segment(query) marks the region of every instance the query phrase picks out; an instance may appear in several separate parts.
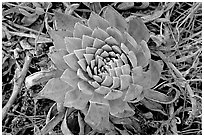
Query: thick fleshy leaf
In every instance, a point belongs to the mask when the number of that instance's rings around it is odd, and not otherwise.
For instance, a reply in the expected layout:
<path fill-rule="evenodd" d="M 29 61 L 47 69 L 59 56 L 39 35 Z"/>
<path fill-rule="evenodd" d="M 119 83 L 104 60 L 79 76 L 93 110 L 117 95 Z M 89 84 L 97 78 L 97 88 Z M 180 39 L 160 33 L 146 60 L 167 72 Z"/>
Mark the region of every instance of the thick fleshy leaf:
<path fill-rule="evenodd" d="M 135 39 L 137 43 L 139 43 L 143 40 L 147 42 L 149 40 L 150 36 L 149 31 L 143 22 L 139 17 L 133 17 L 135 18 L 131 18 L 128 23 L 129 24 L 128 27 L 128 33 Z"/>
<path fill-rule="evenodd" d="M 92 32 L 92 29 L 78 22 L 77 22 L 74 27 L 73 36 L 78 38 L 82 38 L 83 35 L 86 35 L 91 36 Z"/>
<path fill-rule="evenodd" d="M 95 38 L 93 45 L 94 48 L 99 49 L 104 45 L 105 45 L 105 42 L 97 38 Z"/>
<path fill-rule="evenodd" d="M 128 27 L 128 25 L 126 21 L 122 16 L 122 15 L 117 12 L 113 7 L 110 6 L 109 5 L 105 11 L 104 15 L 106 20 L 110 23 L 111 26 L 115 27 L 122 32 L 127 31 Z"/>
<path fill-rule="evenodd" d="M 117 28 L 113 27 L 108 27 L 106 30 L 107 33 L 111 36 L 120 44 L 122 41 L 123 43 L 123 37 L 121 33 Z"/>
<path fill-rule="evenodd" d="M 95 39 L 86 35 L 83 35 L 82 38 L 82 48 L 85 49 L 87 47 L 92 47 L 94 40 Z"/>
<path fill-rule="evenodd" d="M 141 79 L 143 74 L 143 70 L 141 66 L 139 66 L 132 69 L 132 79 L 134 84 L 137 84 Z"/>
<path fill-rule="evenodd" d="M 112 51 L 111 45 L 110 47 L 108 44 L 106 44 L 101 48 L 104 50 L 108 52 Z"/>
<path fill-rule="evenodd" d="M 84 56 L 83 56 L 86 52 L 86 50 L 84 49 L 77 49 L 79 50 L 74 50 L 74 52 L 76 56 L 78 59 L 79 60 L 84 58 Z"/>
<path fill-rule="evenodd" d="M 150 57 L 150 53 L 148 48 L 147 45 L 142 45 L 143 46 L 139 45 L 142 44 L 140 43 L 138 44 L 133 37 L 129 35 L 129 34 L 125 32 L 124 35 L 126 39 L 125 42 L 125 44 L 131 52 L 132 50 L 136 56 L 138 64 L 138 66 L 140 66 L 144 67 L 148 65 Z M 144 44 L 144 42 L 142 43 L 143 44 Z"/>
<path fill-rule="evenodd" d="M 72 32 L 74 29 L 74 27 L 75 23 L 80 22 L 81 22 L 81 19 L 77 18 L 73 16 L 62 13 L 55 11 L 54 14 L 55 14 L 55 18 L 57 27 L 57 29 L 66 30 L 68 30 Z"/>
<path fill-rule="evenodd" d="M 65 98 L 64 106 L 67 107 L 72 107 L 71 104 L 76 101 L 78 97 L 79 97 L 81 92 L 79 90 L 77 86 L 76 88 L 75 88 L 70 91 L 66 93 Z"/>
<path fill-rule="evenodd" d="M 66 51 L 66 46 L 64 40 L 65 37 L 71 37 L 73 35 L 71 31 L 65 31 L 59 30 L 57 31 L 53 30 L 49 30 L 48 32 L 51 37 L 53 40 L 54 45 L 56 49 L 65 49 Z"/>
<path fill-rule="evenodd" d="M 137 59 L 133 51 L 129 51 L 127 56 L 128 56 L 129 61 L 130 61 L 133 68 L 136 67 L 137 67 Z"/>
<path fill-rule="evenodd" d="M 93 29 L 95 29 L 97 27 L 102 28 L 100 29 L 106 30 L 107 27 L 108 29 L 109 25 L 108 21 L 106 21 L 106 20 L 95 13 L 93 12 L 91 12 L 91 14 L 88 20 L 88 26 Z"/>
<path fill-rule="evenodd" d="M 129 75 L 120 75 L 120 90 L 124 90 L 124 89 L 128 88 L 129 85 L 131 81 L 131 76 Z"/>
<path fill-rule="evenodd" d="M 119 98 L 122 97 L 123 93 L 122 91 L 116 90 L 111 90 L 111 92 L 110 92 L 105 96 L 104 97 L 105 99 L 110 100 L 114 100 Z"/>
<path fill-rule="evenodd" d="M 88 82 L 84 81 L 80 81 L 79 83 L 78 81 L 78 87 L 82 92 L 86 94 L 91 95 L 93 94 L 94 89 L 91 85 L 90 86 Z"/>
<path fill-rule="evenodd" d="M 94 57 L 94 55 L 92 54 L 86 54 L 82 55 L 84 56 L 86 61 L 88 65 L 90 64 Z"/>
<path fill-rule="evenodd" d="M 117 46 L 112 46 L 113 51 L 119 54 L 123 53 L 122 52 L 121 49 Z"/>
<path fill-rule="evenodd" d="M 88 102 L 92 97 L 92 95 L 84 94 L 83 92 L 79 91 L 78 87 L 77 89 L 74 90 L 70 92 L 67 92 L 65 97 L 64 106 L 67 107 L 75 107 L 73 108 L 81 110 L 85 108 Z"/>
<path fill-rule="evenodd" d="M 51 69 L 49 70 L 42 70 L 34 73 L 30 75 L 25 78 L 25 85 L 27 89 L 31 88 L 32 86 L 47 82 L 48 81 L 53 78 L 58 78 L 63 74 L 61 73 L 65 72 L 58 69 Z"/>
<path fill-rule="evenodd" d="M 109 45 L 119 45 L 119 43 L 115 40 L 116 39 L 111 36 L 107 38 L 106 37 L 105 42 Z"/>
<path fill-rule="evenodd" d="M 124 101 L 128 101 L 133 100 L 139 96 L 142 92 L 143 91 L 143 87 L 139 85 L 131 84 L 130 85 L 128 88 L 127 92 L 125 96 Z"/>
<path fill-rule="evenodd" d="M 104 95 L 110 92 L 111 90 L 111 89 L 105 86 L 100 86 L 99 88 L 95 89 L 95 93 L 96 92 L 100 94 L 103 94 Z"/>
<path fill-rule="evenodd" d="M 95 56 L 98 55 L 99 57 L 104 50 L 100 48 L 101 49 L 97 49 L 96 53 L 95 51 Z"/>
<path fill-rule="evenodd" d="M 142 48 L 142 50 L 147 60 L 151 59 L 151 54 L 147 44 L 143 39 L 140 44 Z"/>
<path fill-rule="evenodd" d="M 74 135 L 70 130 L 67 125 L 67 119 L 68 109 L 67 109 L 62 123 L 61 126 L 61 128 L 63 135 Z"/>
<path fill-rule="evenodd" d="M 133 115 L 134 115 L 134 111 L 131 109 L 127 103 L 127 102 L 122 101 L 122 99 L 118 99 L 114 100 L 109 100 L 110 110 L 110 114 L 114 116 L 122 118 L 125 117 L 129 117 Z"/>
<path fill-rule="evenodd" d="M 89 81 L 90 79 L 90 78 L 86 72 L 81 69 L 78 69 L 77 72 L 77 76 L 85 81 Z"/>
<path fill-rule="evenodd" d="M 159 82 L 161 74 L 162 67 L 160 63 L 157 61 L 150 60 L 150 66 L 148 71 L 147 72 L 143 72 L 143 73 L 142 77 L 134 84 L 138 84 L 141 85 L 146 89 L 153 87 Z"/>
<path fill-rule="evenodd" d="M 58 103 L 63 103 L 64 101 L 65 96 L 66 92 L 67 92 L 73 89 L 72 86 L 71 86 L 65 82 L 63 81 L 59 78 L 52 78 L 52 79 L 48 81 L 48 82 L 45 86 L 38 94 L 38 96 L 45 98 L 47 98 L 53 100 Z"/>
<path fill-rule="evenodd" d="M 77 71 L 79 67 L 78 62 L 77 64 L 78 59 L 74 53 L 71 53 L 63 57 L 65 62 L 67 63 L 67 65 L 75 71 Z"/>
<path fill-rule="evenodd" d="M 113 77 L 113 83 L 111 87 L 111 89 L 119 88 L 120 86 L 120 79 L 117 77 Z"/>
<path fill-rule="evenodd" d="M 121 50 L 126 54 L 128 54 L 129 50 L 124 44 L 125 43 L 121 43 Z"/>
<path fill-rule="evenodd" d="M 129 63 L 127 57 L 123 52 L 120 57 L 121 59 L 124 63 L 124 64 L 128 64 Z"/>
<path fill-rule="evenodd" d="M 77 76 L 77 73 L 70 68 L 68 67 L 63 73 L 61 77 L 61 79 L 70 85 L 74 88 L 77 87 L 78 82 L 82 80 Z"/>
<path fill-rule="evenodd" d="M 116 76 L 119 77 L 123 74 L 122 73 L 121 67 L 116 67 L 114 68 Z"/>
<path fill-rule="evenodd" d="M 144 97 L 148 99 L 149 100 L 163 104 L 170 104 L 174 102 L 180 95 L 180 94 L 177 90 L 176 93 L 175 97 L 171 97 L 166 95 L 165 94 L 155 90 L 151 89 L 145 89 L 144 92 Z"/>
<path fill-rule="evenodd" d="M 94 92 L 94 94 L 90 100 L 90 103 L 94 103 L 101 104 L 109 105 L 108 100 L 104 99 L 104 95 Z"/>
<path fill-rule="evenodd" d="M 83 70 L 84 71 L 86 71 L 87 65 L 87 63 L 85 59 L 83 59 L 85 58 L 81 59 L 77 62 Z"/>
<path fill-rule="evenodd" d="M 74 50 L 81 49 L 82 47 L 82 40 L 79 38 L 69 37 L 65 37 L 65 39 L 64 39 L 66 44 L 66 48 L 69 53 L 73 53 Z"/>
<path fill-rule="evenodd" d="M 94 54 L 97 50 L 97 48 L 91 47 L 86 47 L 86 54 Z"/>
<path fill-rule="evenodd" d="M 49 59 L 50 57 L 52 61 L 58 69 L 63 71 L 68 67 L 63 58 L 63 56 L 64 56 L 69 53 L 65 50 L 63 49 L 56 50 L 53 46 L 51 49 L 50 47 L 50 52 L 48 53 Z"/>
<path fill-rule="evenodd" d="M 144 98 L 144 99 L 141 100 L 141 102 L 144 106 L 153 111 L 156 111 L 162 113 L 163 115 L 167 115 L 167 114 L 164 110 L 164 109 L 161 104 L 158 103 L 150 100 L 148 100 Z"/>
<path fill-rule="evenodd" d="M 103 30 L 102 29 L 97 27 L 97 28 L 94 29 L 92 35 L 93 38 L 97 38 L 104 41 L 105 39 L 109 37 L 108 33 L 107 33 Z"/>
<path fill-rule="evenodd" d="M 122 74 L 127 75 L 131 74 L 130 73 L 130 65 L 128 64 L 124 64 L 126 65 L 121 66 Z"/>
<path fill-rule="evenodd" d="M 108 105 L 100 104 L 95 103 L 91 102 L 90 105 L 87 115 L 86 114 L 84 121 L 85 119 L 85 122 L 89 124 L 94 130 L 97 130 L 101 132 L 105 131 L 110 130 L 109 113 L 109 107 Z"/>
<path fill-rule="evenodd" d="M 101 85 L 106 86 L 108 87 L 112 85 L 113 81 L 112 77 L 108 76 L 106 76 L 104 80 L 101 84 Z"/>

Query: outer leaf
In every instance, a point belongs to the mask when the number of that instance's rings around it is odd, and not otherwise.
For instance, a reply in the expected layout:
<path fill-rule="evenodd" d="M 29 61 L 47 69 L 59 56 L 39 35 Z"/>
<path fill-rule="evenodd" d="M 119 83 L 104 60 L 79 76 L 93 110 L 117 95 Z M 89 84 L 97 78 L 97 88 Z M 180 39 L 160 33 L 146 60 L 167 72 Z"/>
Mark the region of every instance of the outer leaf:
<path fill-rule="evenodd" d="M 141 78 L 136 78 L 138 79 L 134 81 L 134 83 L 140 85 L 144 87 L 144 89 L 146 89 L 150 88 L 154 86 L 159 82 L 162 68 L 159 62 L 157 61 L 150 60 L 150 66 L 148 71 L 147 72 L 143 72 L 143 74 L 139 77 Z"/>
<path fill-rule="evenodd" d="M 76 23 L 74 28 L 73 35 L 73 36 L 78 38 L 82 38 L 83 35 L 86 35 L 91 36 L 92 32 L 92 29 L 80 23 Z"/>
<path fill-rule="evenodd" d="M 51 59 L 55 65 L 58 69 L 64 71 L 68 66 L 65 62 L 63 58 L 63 56 L 65 56 L 68 52 L 67 51 L 63 49 L 56 50 L 53 48 L 55 47 L 51 48 L 49 53 L 48 54 L 48 55 Z"/>
<path fill-rule="evenodd" d="M 64 40 L 65 37 L 71 37 L 72 36 L 72 32 L 70 31 L 65 31 L 59 30 L 57 31 L 53 30 L 49 30 L 48 32 L 52 39 L 53 39 L 54 45 L 56 49 L 62 49 L 66 50 L 66 46 Z"/>
<path fill-rule="evenodd" d="M 85 108 L 89 100 L 91 99 L 92 95 L 84 94 L 83 92 L 79 91 L 79 89 L 77 88 L 71 91 L 66 93 L 64 104 L 65 107 L 75 107 L 73 108 L 81 110 Z"/>
<path fill-rule="evenodd" d="M 110 110 L 111 115 L 122 118 L 124 117 L 128 117 L 134 115 L 134 111 L 131 109 L 127 103 L 127 102 L 122 101 L 121 97 L 120 99 L 113 100 L 109 100 Z"/>
<path fill-rule="evenodd" d="M 87 115 L 85 117 L 85 121 L 94 129 L 98 130 L 102 132 L 108 130 L 110 130 L 109 113 L 109 107 L 108 105 L 100 104 L 95 103 L 91 102 L 90 105 Z"/>
<path fill-rule="evenodd" d="M 91 14 L 88 20 L 88 26 L 93 29 L 95 29 L 97 27 L 102 28 L 100 29 L 106 30 L 109 26 L 108 20 L 107 22 L 104 18 L 101 17 L 97 14 L 93 12 L 91 12 Z"/>
<path fill-rule="evenodd" d="M 73 71 L 69 66 L 63 73 L 61 77 L 62 80 L 72 86 L 73 88 L 77 87 L 78 82 L 82 80 L 77 76 L 77 75 L 75 71 Z"/>
<path fill-rule="evenodd" d="M 51 79 L 54 78 L 58 78 L 62 75 L 63 71 L 56 69 L 52 69 L 54 70 L 51 70 L 47 71 L 49 70 L 44 70 L 37 72 L 34 73 L 26 77 L 25 81 L 25 85 L 27 89 L 28 89 L 33 86 L 41 83 L 46 82 Z"/>
<path fill-rule="evenodd" d="M 133 17 L 135 18 L 131 18 L 128 23 L 129 24 L 128 27 L 128 33 L 135 39 L 137 43 L 139 43 L 143 40 L 147 42 L 149 40 L 150 36 L 149 32 L 147 28 L 141 19 L 137 17 Z"/>
<path fill-rule="evenodd" d="M 74 53 L 71 53 L 65 56 L 63 56 L 64 61 L 66 62 L 69 67 L 75 71 L 79 70 L 77 69 L 80 68 L 80 67 L 77 62 L 78 60 L 78 59 Z"/>
<path fill-rule="evenodd" d="M 67 125 L 67 114 L 69 109 L 67 109 L 62 123 L 61 126 L 62 133 L 65 135 L 73 135 L 73 134 L 70 130 Z"/>
<path fill-rule="evenodd" d="M 168 96 L 162 93 L 152 89 L 148 89 L 144 90 L 144 97 L 152 101 L 164 104 L 169 104 L 173 103 L 177 98 L 178 100 L 178 98 L 180 94 L 177 90 L 176 93 L 176 94 L 174 98 Z"/>
<path fill-rule="evenodd" d="M 66 48 L 69 53 L 73 53 L 74 50 L 77 50 L 82 48 L 82 40 L 80 38 L 70 37 L 65 37 L 65 39 L 64 39 L 66 44 Z"/>
<path fill-rule="evenodd" d="M 121 31 L 122 32 L 127 31 L 128 25 L 126 21 L 123 17 L 123 16 L 118 13 L 113 7 L 109 6 L 108 6 L 104 14 L 105 18 L 110 24 L 111 26 L 115 27 Z"/>
<path fill-rule="evenodd" d="M 154 102 L 150 100 L 148 100 L 144 98 L 145 99 L 141 100 L 141 103 L 145 105 L 145 107 L 146 107 L 151 110 L 160 112 L 161 113 L 165 115 L 167 115 L 165 111 L 164 110 L 164 109 L 161 104 Z"/>
<path fill-rule="evenodd" d="M 63 103 L 64 101 L 65 96 L 66 92 L 70 91 L 73 88 L 70 85 L 63 81 L 59 78 L 54 78 L 50 80 L 49 80 L 47 84 L 45 86 L 38 94 L 40 97 L 47 98 L 53 100 L 58 103 Z"/>
<path fill-rule="evenodd" d="M 68 30 L 72 32 L 74 29 L 74 27 L 75 23 L 80 22 L 82 21 L 80 19 L 70 15 L 66 15 L 66 14 L 55 11 L 55 13 L 54 11 L 56 23 L 57 25 L 57 29 L 66 30 Z"/>

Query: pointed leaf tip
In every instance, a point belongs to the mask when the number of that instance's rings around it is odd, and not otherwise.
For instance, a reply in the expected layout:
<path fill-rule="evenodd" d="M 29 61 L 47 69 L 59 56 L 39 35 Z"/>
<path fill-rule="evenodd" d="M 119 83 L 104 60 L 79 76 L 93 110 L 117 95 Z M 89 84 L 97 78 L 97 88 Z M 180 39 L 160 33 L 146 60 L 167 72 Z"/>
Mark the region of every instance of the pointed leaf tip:
<path fill-rule="evenodd" d="M 118 29 L 122 32 L 127 31 L 128 25 L 126 21 L 122 15 L 116 11 L 113 7 L 109 6 L 108 6 L 105 11 L 104 15 L 106 20 L 110 23 L 110 25 L 117 28 Z"/>
<path fill-rule="evenodd" d="M 131 36 L 135 39 L 137 43 L 139 43 L 143 40 L 147 42 L 149 40 L 150 36 L 149 31 L 143 22 L 142 19 L 141 19 L 138 17 L 134 17 L 130 19 L 128 23 L 129 24 L 128 27 L 128 31 Z"/>

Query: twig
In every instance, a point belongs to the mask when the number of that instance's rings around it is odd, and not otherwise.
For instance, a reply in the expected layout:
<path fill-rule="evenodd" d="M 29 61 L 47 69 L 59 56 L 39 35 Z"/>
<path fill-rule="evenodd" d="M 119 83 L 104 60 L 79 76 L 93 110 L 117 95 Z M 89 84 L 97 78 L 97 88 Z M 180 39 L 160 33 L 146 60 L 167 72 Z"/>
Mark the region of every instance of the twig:
<path fill-rule="evenodd" d="M 13 91 L 9 100 L 5 106 L 4 107 L 2 111 L 2 118 L 3 120 L 10 109 L 12 105 L 16 99 L 18 94 L 21 90 L 24 80 L 31 62 L 32 58 L 31 54 L 28 52 L 26 52 L 25 62 L 23 66 L 22 71 L 20 71 L 20 68 L 17 68 L 15 72 L 14 80 L 14 84 Z"/>

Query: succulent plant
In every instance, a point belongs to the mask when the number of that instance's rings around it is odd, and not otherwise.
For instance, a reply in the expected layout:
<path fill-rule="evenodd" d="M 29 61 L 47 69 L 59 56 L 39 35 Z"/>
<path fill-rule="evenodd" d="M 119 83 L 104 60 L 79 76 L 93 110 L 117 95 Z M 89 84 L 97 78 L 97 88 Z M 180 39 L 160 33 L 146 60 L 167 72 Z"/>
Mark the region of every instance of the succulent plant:
<path fill-rule="evenodd" d="M 50 50 L 49 56 L 57 69 L 62 73 L 54 78 L 50 79 L 39 94 L 42 97 L 56 101 L 59 107 L 71 107 L 83 111 L 85 116 L 84 120 L 94 129 L 101 131 L 108 130 L 110 129 L 109 115 L 120 118 L 134 116 L 134 110 L 129 105 L 129 103 L 135 103 L 141 101 L 145 104 L 150 104 L 154 102 L 166 104 L 170 103 L 175 99 L 152 89 L 158 82 L 160 78 L 162 67 L 159 61 L 153 61 L 147 43 L 149 39 L 149 32 L 147 28 L 140 18 L 136 17 L 127 20 L 109 5 L 104 11 L 102 16 L 92 12 L 88 20 L 82 20 L 73 16 L 55 12 L 57 30 L 50 30 L 50 34 L 54 42 L 54 46 Z M 149 108 L 154 110 L 154 105 L 149 105 Z M 147 70 L 143 71 L 145 67 Z"/>

